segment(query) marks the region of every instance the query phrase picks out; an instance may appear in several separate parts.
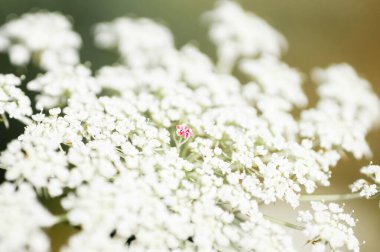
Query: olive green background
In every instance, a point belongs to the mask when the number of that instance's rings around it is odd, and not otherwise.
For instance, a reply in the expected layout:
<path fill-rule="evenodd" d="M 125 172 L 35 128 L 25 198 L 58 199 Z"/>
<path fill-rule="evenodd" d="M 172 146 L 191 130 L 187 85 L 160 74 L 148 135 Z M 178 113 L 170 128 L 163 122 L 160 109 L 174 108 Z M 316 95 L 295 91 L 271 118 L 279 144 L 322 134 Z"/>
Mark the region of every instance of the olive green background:
<path fill-rule="evenodd" d="M 380 95 L 380 2 L 375 0 L 246 0 L 240 2 L 247 10 L 251 10 L 263 18 L 285 35 L 289 43 L 289 51 L 284 57 L 285 61 L 307 74 L 314 66 L 325 67 L 332 63 L 346 62 L 352 65 L 360 74 L 371 82 L 376 93 Z M 111 64 L 117 59 L 113 54 L 96 49 L 93 44 L 92 29 L 94 24 L 101 21 L 108 21 L 122 15 L 145 16 L 164 22 L 174 33 L 178 47 L 190 41 L 195 43 L 205 52 L 214 57 L 214 49 L 207 39 L 206 30 L 199 20 L 201 13 L 213 7 L 214 1 L 207 0 L 35 0 L 0 0 L 0 23 L 4 23 L 7 19 L 31 10 L 46 9 L 52 11 L 59 11 L 72 17 L 74 21 L 74 27 L 82 36 L 84 43 L 81 53 L 82 61 L 90 61 L 94 70 L 105 64 Z M 380 211 L 378 207 L 379 199 L 368 201 L 358 200 L 345 204 L 348 210 L 355 209 L 355 216 L 360 219 L 357 230 L 360 239 L 368 241 L 362 247 L 362 251 L 376 252 L 380 250 L 380 245 L 378 240 L 380 236 Z M 319 193 L 338 193 L 347 191 L 347 187 L 358 175 L 358 168 L 362 165 L 368 164 L 369 160 L 355 161 L 347 156 L 333 172 L 333 181 L 334 187 L 320 190 Z M 27 81 L 36 75 L 36 69 L 16 69 L 10 66 L 7 55 L 0 54 L 0 73 L 7 73 L 26 74 Z M 6 130 L 0 125 L 0 150 L 4 149 L 7 142 L 22 132 L 23 126 L 12 121 L 11 129 Z M 380 165 L 380 131 L 378 130 L 367 136 L 374 153 L 373 162 Z M 66 239 L 68 230 L 62 227 L 55 227 L 53 232 L 54 240 L 53 245 L 55 249 Z M 307 92 L 312 94 L 313 85 L 307 78 L 304 85 Z M 279 206 L 278 210 L 272 211 L 273 215 L 284 216 L 284 209 Z M 301 242 L 298 249 L 308 251 Z"/>

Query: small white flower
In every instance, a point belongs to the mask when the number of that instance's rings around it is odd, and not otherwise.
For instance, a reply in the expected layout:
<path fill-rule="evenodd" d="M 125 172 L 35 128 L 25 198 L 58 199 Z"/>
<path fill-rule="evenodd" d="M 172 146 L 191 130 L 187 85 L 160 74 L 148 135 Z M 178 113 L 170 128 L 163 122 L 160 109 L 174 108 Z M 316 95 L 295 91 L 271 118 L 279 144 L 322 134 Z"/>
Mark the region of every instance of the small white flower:
<path fill-rule="evenodd" d="M 380 184 L 380 166 L 378 165 L 371 165 L 373 164 L 364 167 L 360 170 L 362 174 L 364 174 L 372 179 L 375 183 Z"/>
<path fill-rule="evenodd" d="M 358 192 L 359 192 L 360 196 L 367 198 L 369 198 L 375 195 L 380 192 L 379 191 L 378 186 L 375 184 L 369 184 L 366 180 L 362 179 L 360 179 L 356 181 L 351 185 L 350 184 L 351 191 L 355 193 Z"/>

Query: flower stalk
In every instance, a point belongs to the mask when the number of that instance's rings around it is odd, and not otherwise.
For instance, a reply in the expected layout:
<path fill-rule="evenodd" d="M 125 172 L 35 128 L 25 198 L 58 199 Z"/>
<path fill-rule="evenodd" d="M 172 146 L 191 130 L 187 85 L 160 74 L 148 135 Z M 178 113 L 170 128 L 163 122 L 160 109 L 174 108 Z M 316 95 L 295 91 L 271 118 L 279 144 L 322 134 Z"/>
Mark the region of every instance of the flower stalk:
<path fill-rule="evenodd" d="M 311 195 L 301 195 L 300 198 L 301 201 L 339 201 L 352 200 L 366 198 L 359 193 L 348 193 L 346 194 L 339 194 Z M 373 196 L 368 199 L 372 199 L 375 198 L 380 194 L 378 193 Z"/>

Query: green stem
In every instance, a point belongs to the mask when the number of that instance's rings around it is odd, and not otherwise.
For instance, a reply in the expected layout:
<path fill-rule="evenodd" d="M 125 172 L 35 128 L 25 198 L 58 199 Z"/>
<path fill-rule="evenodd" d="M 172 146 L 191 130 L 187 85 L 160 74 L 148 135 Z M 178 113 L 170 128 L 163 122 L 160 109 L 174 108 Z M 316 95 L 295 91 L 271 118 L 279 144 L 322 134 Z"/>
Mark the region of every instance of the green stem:
<path fill-rule="evenodd" d="M 304 227 L 278 219 L 274 217 L 266 215 L 264 215 L 264 218 L 269 221 L 276 224 L 282 225 L 282 226 L 290 228 L 301 231 L 304 230 Z M 228 205 L 221 203 L 220 204 L 221 208 L 227 211 L 235 213 L 234 214 L 236 219 L 237 219 L 242 222 L 249 220 L 249 217 L 239 212 L 236 212 L 232 211 L 231 207 Z"/>
<path fill-rule="evenodd" d="M 231 73 L 233 69 L 237 59 L 237 57 L 235 56 L 231 57 L 222 57 L 218 60 L 216 68 L 217 72 L 222 73 Z"/>
<path fill-rule="evenodd" d="M 363 196 L 362 196 L 358 193 L 350 193 L 346 194 L 335 194 L 317 195 L 301 195 L 300 198 L 301 201 L 337 201 L 350 200 L 364 198 Z"/>
<path fill-rule="evenodd" d="M 301 226 L 291 223 L 281 220 L 271 216 L 265 215 L 264 214 L 264 218 L 274 223 L 290 228 L 295 229 L 301 231 L 305 229 L 303 226 Z"/>
<path fill-rule="evenodd" d="M 191 138 L 183 138 L 185 139 L 181 139 L 178 143 L 177 141 L 177 149 L 180 149 L 182 145 L 183 145 Z"/>
<path fill-rule="evenodd" d="M 4 123 L 5 126 L 8 130 L 9 126 L 9 122 L 5 114 L 6 113 L 2 114 L 1 113 L 1 118 Z"/>

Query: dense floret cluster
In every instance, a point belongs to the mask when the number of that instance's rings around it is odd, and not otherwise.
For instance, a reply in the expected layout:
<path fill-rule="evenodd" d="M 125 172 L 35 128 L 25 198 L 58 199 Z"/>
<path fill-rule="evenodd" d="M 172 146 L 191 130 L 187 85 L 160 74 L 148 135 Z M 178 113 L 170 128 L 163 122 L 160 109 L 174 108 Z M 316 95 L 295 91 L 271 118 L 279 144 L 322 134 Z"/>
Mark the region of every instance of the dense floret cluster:
<path fill-rule="evenodd" d="M 318 243 L 313 248 L 314 251 L 325 251 L 328 246 L 334 251 L 341 251 L 340 249 L 345 246 L 349 251 L 359 251 L 359 242 L 355 236 L 352 227 L 354 227 L 356 222 L 349 214 L 344 213 L 344 209 L 335 203 L 331 203 L 327 205 L 320 202 L 311 202 L 313 213 L 309 211 L 301 211 L 300 210 L 298 220 L 306 224 L 304 232 L 310 239 L 309 242 Z"/>

